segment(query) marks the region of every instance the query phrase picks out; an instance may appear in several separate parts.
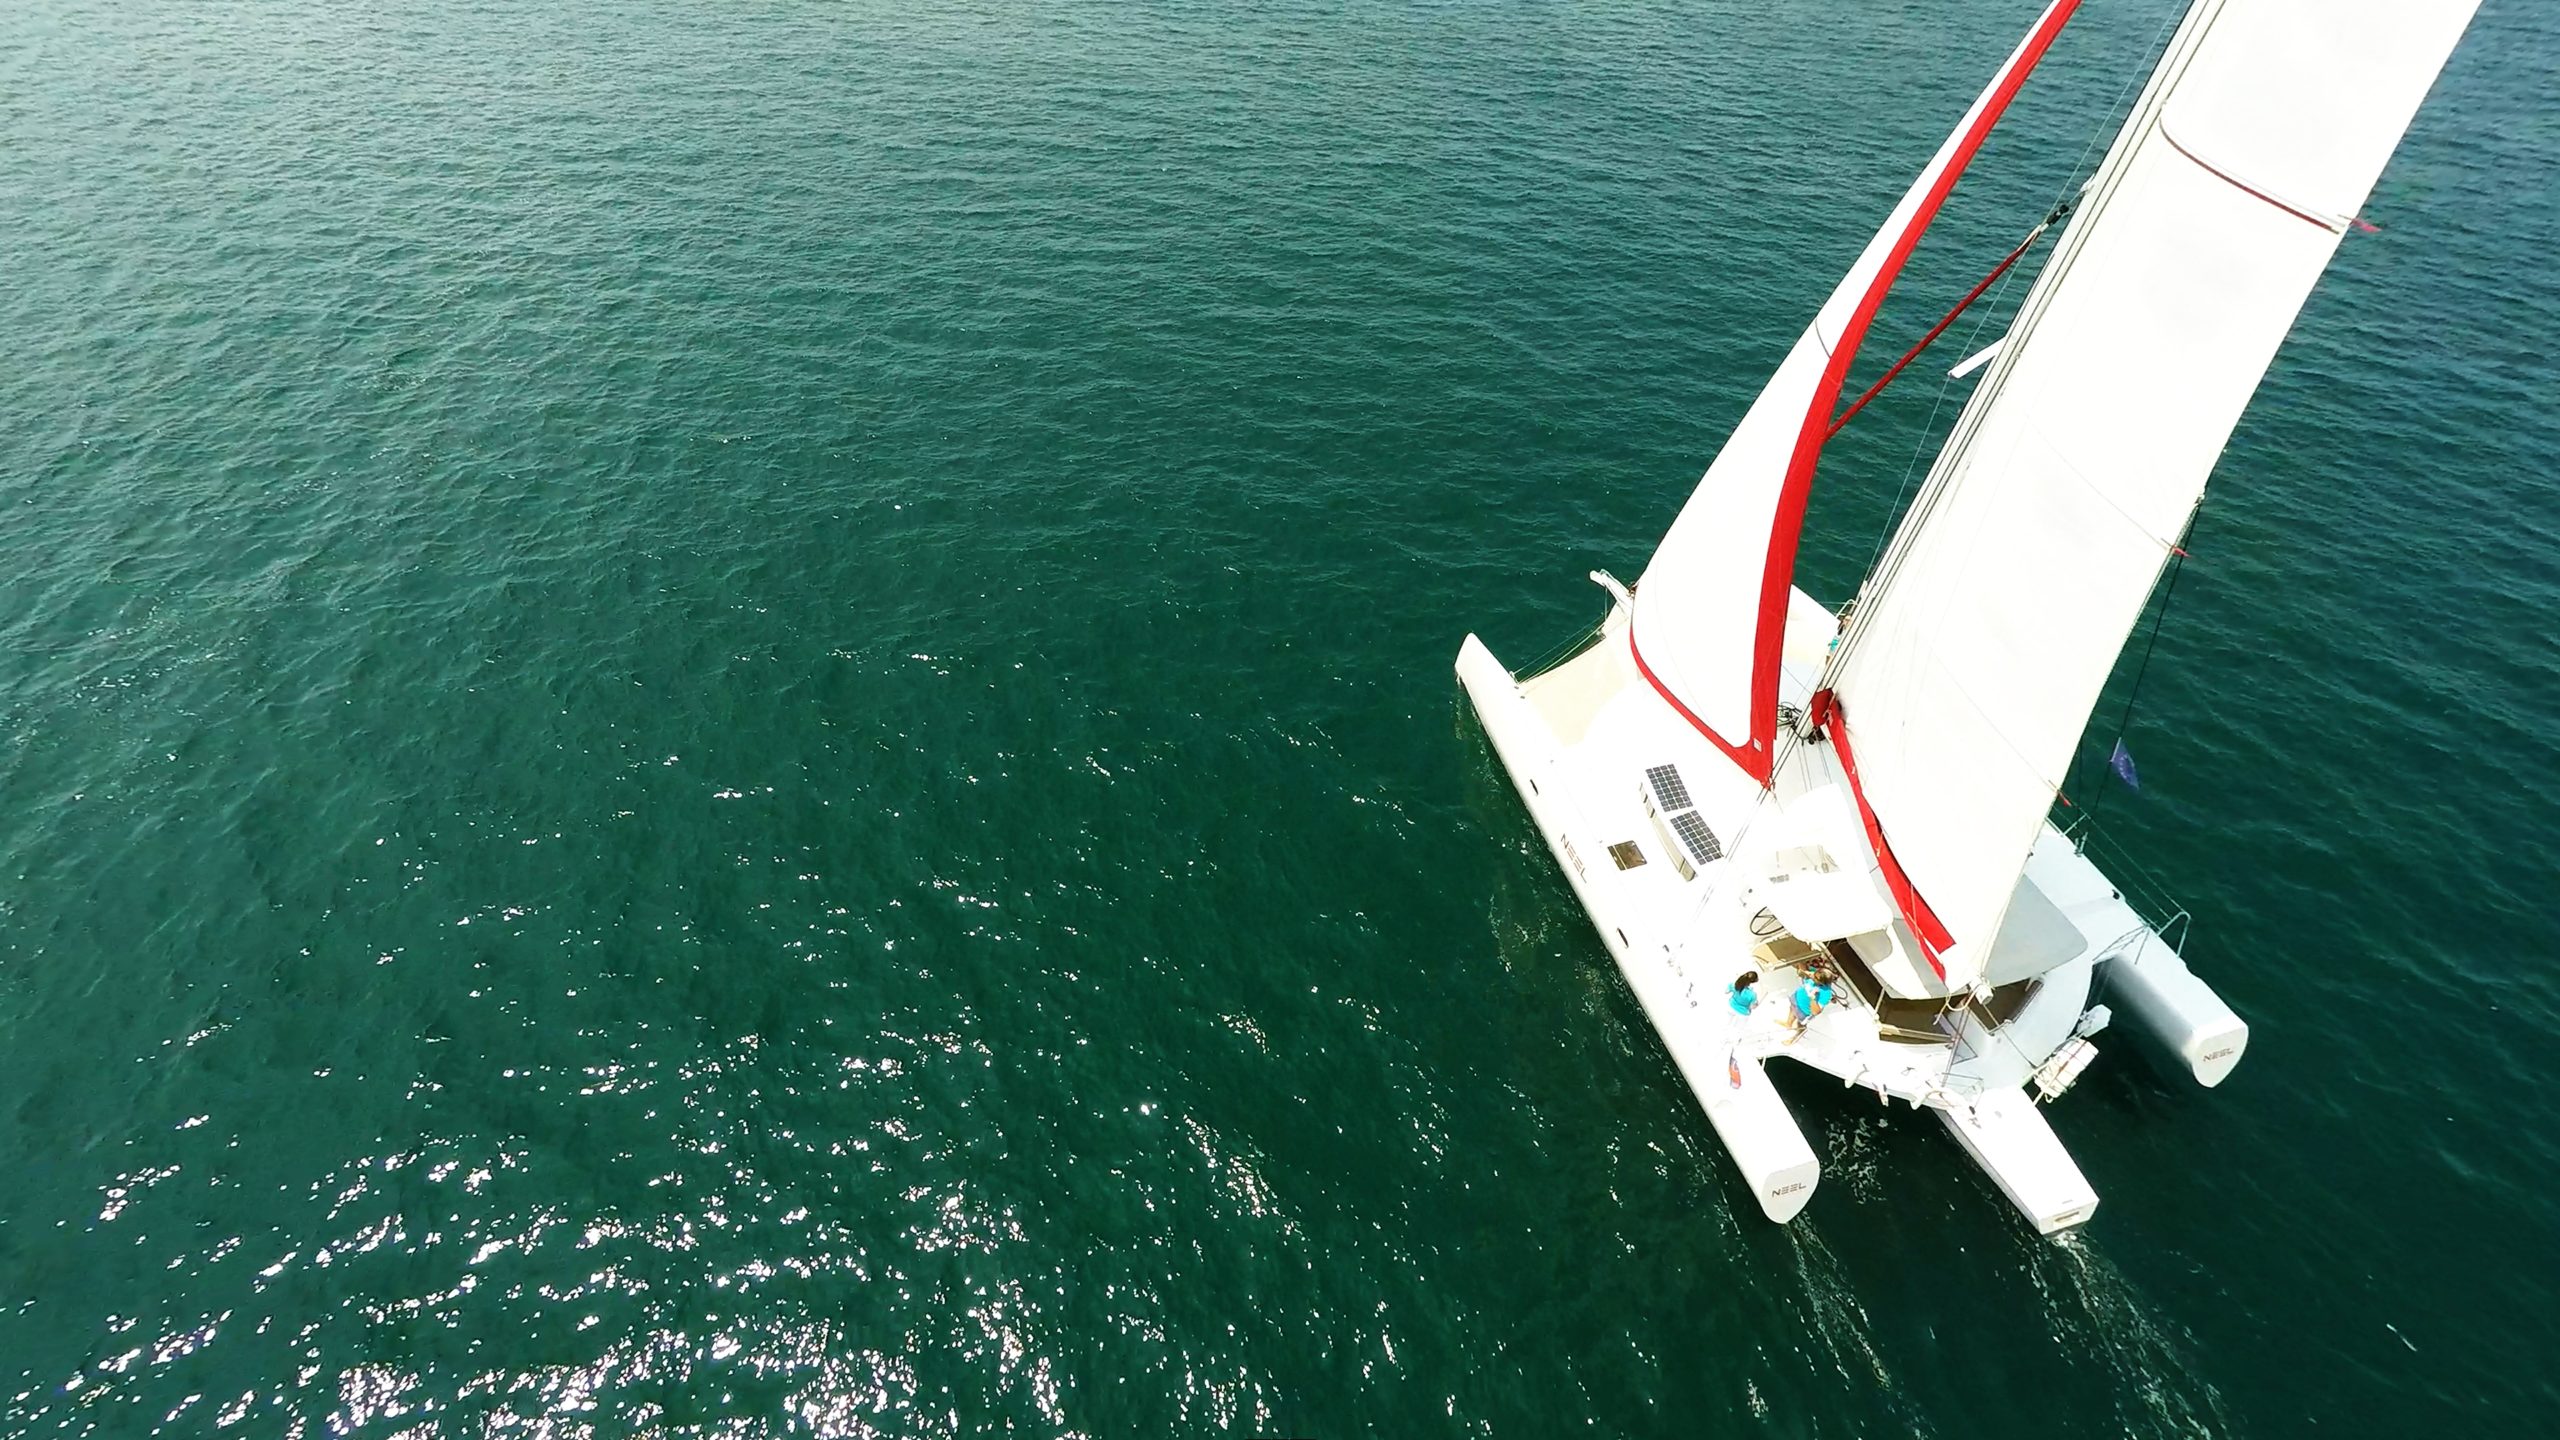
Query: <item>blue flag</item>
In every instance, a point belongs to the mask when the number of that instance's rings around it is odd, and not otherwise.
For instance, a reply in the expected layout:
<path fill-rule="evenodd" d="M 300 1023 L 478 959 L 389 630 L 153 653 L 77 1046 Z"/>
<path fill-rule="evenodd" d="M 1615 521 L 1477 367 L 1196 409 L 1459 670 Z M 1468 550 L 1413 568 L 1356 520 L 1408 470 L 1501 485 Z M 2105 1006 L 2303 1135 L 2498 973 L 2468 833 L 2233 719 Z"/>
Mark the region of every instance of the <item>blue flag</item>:
<path fill-rule="evenodd" d="M 2120 737 L 2115 743 L 2109 762 L 2110 768 L 2128 787 L 2138 791 L 2140 787 L 2137 769 L 2133 758 Z"/>

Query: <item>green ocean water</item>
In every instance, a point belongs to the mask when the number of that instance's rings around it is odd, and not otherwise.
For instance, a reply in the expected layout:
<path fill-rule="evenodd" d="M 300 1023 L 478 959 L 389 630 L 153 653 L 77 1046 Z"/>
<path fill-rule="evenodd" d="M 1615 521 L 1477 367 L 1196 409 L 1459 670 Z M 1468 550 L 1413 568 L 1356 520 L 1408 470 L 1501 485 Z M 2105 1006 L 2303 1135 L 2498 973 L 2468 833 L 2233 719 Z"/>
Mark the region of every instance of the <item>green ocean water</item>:
<path fill-rule="evenodd" d="M 1615 1436 L 2548 1435 L 2556 1424 L 2560 963 L 2548 912 L 2560 849 L 2559 428 L 2560 14 L 2533 0 L 2488 0 L 2218 472 L 2126 734 L 2145 788 L 2092 793 L 2113 840 L 2194 915 L 2193 959 L 2257 1027 L 2246 1064 L 2210 1095 L 2153 1077 L 2118 1046 L 2051 1114 L 2105 1201 L 2078 1240 L 2036 1240 L 1932 1121 L 1789 1074 L 1827 1175 L 1797 1226 L 1762 1222 L 1503 780 L 1448 670 L 1469 629 L 1520 664 L 1596 618 L 1595 565 L 1632 575 L 1783 348 L 2027 22 L 2033 3 L 970 4 L 15 1 L 0 26 L 0 1433 L 36 1435 Z M 2071 184 L 2172 7 L 2091 0 L 1918 257 L 1860 373 L 1874 373 Z M 1825 462 L 1801 578 L 1837 601 L 1872 553 L 1916 446 L 1953 416 L 1936 365 L 1892 390 Z"/>

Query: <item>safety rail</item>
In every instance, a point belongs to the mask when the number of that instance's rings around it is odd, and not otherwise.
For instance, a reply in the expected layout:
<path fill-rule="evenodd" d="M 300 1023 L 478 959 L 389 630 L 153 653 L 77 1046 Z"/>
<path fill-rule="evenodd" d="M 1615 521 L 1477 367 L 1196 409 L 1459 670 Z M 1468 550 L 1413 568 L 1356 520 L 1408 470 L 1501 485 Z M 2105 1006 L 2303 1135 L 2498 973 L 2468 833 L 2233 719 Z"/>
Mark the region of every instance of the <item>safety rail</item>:
<path fill-rule="evenodd" d="M 2168 894 L 2166 885 L 2096 825 L 2095 817 L 2083 810 L 2061 833 L 2077 852 L 2092 859 L 2115 886 L 2125 901 L 2160 939 L 2182 955 L 2191 929 L 2192 915 Z"/>

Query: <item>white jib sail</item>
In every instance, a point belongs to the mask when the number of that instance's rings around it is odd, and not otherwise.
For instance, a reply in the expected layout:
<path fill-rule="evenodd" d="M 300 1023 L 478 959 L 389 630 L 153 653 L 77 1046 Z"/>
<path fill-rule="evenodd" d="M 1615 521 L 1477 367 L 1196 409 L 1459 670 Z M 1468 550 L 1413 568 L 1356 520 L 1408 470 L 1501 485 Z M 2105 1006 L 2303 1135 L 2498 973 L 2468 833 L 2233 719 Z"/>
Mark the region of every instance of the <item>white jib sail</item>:
<path fill-rule="evenodd" d="M 1832 293 L 1731 435 L 1648 563 L 1637 588 L 1630 642 L 1647 677 L 1756 778 L 1766 781 L 1772 760 L 1778 657 L 1805 489 L 1847 365 L 1886 289 L 1965 165 L 2079 1 L 2055 0 L 1963 118 Z"/>
<path fill-rule="evenodd" d="M 2244 407 L 2473 12 L 2473 0 L 2201 0 L 2179 31 L 1874 576 L 1831 674 L 1865 800 L 1922 909 L 1914 929 L 1939 929 L 1949 984 L 1976 977 L 2099 694 Z"/>

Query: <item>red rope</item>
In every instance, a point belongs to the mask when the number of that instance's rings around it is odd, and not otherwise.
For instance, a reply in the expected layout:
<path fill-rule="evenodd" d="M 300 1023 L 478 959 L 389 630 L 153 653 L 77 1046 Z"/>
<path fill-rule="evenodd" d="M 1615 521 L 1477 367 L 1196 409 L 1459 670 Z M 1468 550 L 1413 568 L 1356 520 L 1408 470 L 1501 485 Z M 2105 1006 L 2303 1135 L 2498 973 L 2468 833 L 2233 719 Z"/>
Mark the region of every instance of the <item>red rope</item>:
<path fill-rule="evenodd" d="M 2003 276 L 2027 251 L 2051 224 L 2051 219 L 2040 224 L 1987 275 L 1970 290 L 1925 335 L 1839 414 L 1826 434 L 1826 440 L 1837 435 L 1845 425 L 1962 315 L 1967 308 Z"/>

